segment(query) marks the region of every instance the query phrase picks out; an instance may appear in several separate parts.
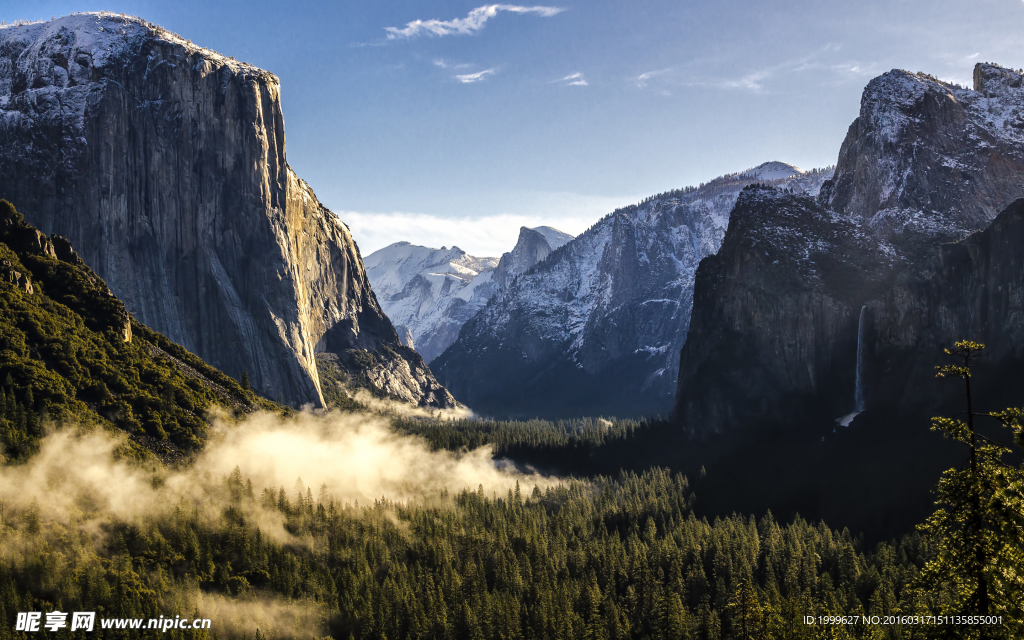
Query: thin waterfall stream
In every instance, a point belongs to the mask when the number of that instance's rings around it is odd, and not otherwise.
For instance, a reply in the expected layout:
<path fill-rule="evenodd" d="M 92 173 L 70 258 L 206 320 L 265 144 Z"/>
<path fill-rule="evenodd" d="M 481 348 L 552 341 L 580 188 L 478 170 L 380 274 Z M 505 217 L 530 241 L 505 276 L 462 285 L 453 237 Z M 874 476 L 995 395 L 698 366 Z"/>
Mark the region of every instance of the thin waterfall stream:
<path fill-rule="evenodd" d="M 863 378 L 864 322 L 866 311 L 866 305 L 862 305 L 859 315 L 857 335 L 857 345 L 855 369 L 855 387 L 853 411 L 836 420 L 838 424 L 844 427 L 848 427 L 856 416 L 865 410 L 864 382 Z"/>
<path fill-rule="evenodd" d="M 864 411 L 865 407 L 865 403 L 863 383 L 863 359 L 864 323 L 866 304 L 860 310 L 858 326 L 858 334 L 855 377 L 855 394 L 854 411 L 858 413 Z"/>

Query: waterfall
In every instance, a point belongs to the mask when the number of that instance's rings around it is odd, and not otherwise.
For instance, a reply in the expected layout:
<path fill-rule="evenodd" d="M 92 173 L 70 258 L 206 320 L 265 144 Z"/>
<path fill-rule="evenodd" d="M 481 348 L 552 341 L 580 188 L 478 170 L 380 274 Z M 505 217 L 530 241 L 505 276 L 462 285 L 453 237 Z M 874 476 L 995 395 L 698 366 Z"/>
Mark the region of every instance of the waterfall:
<path fill-rule="evenodd" d="M 866 304 L 861 308 L 859 316 L 855 376 L 855 387 L 854 412 L 862 412 L 865 408 L 865 402 L 863 382 L 863 361 L 864 323 Z"/>

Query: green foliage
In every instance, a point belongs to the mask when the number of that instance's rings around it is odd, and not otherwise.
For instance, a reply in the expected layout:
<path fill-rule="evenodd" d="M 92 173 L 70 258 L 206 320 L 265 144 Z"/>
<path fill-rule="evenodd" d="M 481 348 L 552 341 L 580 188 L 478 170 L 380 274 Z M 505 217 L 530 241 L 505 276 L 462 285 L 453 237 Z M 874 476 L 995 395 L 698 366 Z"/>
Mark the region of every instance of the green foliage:
<path fill-rule="evenodd" d="M 38 506 L 0 508 L 0 615 L 0 640 L 18 637 L 9 623 L 18 611 L 93 610 L 101 616 L 146 617 L 190 612 L 200 591 L 242 603 L 276 595 L 284 603 L 312 603 L 323 612 L 333 638 L 442 638 L 619 640 L 988 637 L 1023 637 L 1024 483 L 1020 470 L 1002 460 L 1008 450 L 975 430 L 974 417 L 994 417 L 1024 445 L 1024 411 L 976 414 L 970 404 L 971 361 L 984 346 L 959 342 L 951 352 L 963 361 L 940 369 L 939 376 L 963 379 L 968 399 L 966 418 L 936 418 L 932 427 L 969 448 L 970 468 L 948 470 L 938 485 L 939 508 L 919 532 L 866 552 L 852 534 L 796 518 L 789 524 L 735 515 L 710 522 L 692 513 L 694 498 L 685 477 L 660 469 L 553 485 L 549 488 L 487 495 L 482 488 L 397 503 L 382 498 L 369 505 L 338 502 L 322 487 L 316 500 L 310 487 L 255 489 L 237 470 L 224 479 L 221 493 L 197 496 L 152 516 L 124 521 L 105 514 L 89 525 Z M 194 450 L 204 442 L 209 411 L 218 404 L 240 413 L 278 408 L 233 379 L 133 319 L 86 266 L 24 243 L 30 228 L 10 205 L 0 201 L 0 259 L 32 283 L 0 273 L 0 431 L 4 455 L 13 461 L 25 460 L 38 448 L 48 421 L 70 420 L 124 430 L 146 446 L 163 453 Z M 499 457 L 529 451 L 549 459 L 613 449 L 652 429 L 652 423 L 593 419 L 547 422 L 442 421 L 392 418 L 396 434 L 421 436 L 435 449 L 462 451 L 490 444 Z M 1003 615 L 1006 627 L 948 627 L 908 623 L 837 625 L 805 624 L 805 616 L 897 616 L 975 613 Z M 325 395 L 331 406 L 360 409 L 341 389 L 352 381 L 344 365 L 317 358 Z"/>
<path fill-rule="evenodd" d="M 79 422 L 118 428 L 134 436 L 137 442 L 164 454 L 196 449 L 206 436 L 207 413 L 214 404 L 226 405 L 237 412 L 275 407 L 161 335 L 130 319 L 122 303 L 111 294 L 104 283 L 81 260 L 63 261 L 46 252 L 25 247 L 24 237 L 35 238 L 35 232 L 7 202 L 0 201 L 0 259 L 11 264 L 9 269 L 31 277 L 32 293 L 5 278 L 0 283 L 0 414 L 0 445 L 6 458 L 24 459 L 37 449 L 46 420 Z M 128 326 L 133 334 L 129 343 L 124 340 Z"/>
<path fill-rule="evenodd" d="M 556 451 L 562 454 L 574 449 L 590 449 L 611 444 L 629 437 L 637 431 L 648 427 L 647 421 L 625 420 L 608 420 L 601 418 L 580 418 L 569 420 L 547 421 L 543 420 L 517 421 L 470 420 L 426 420 L 414 418 L 395 417 L 392 422 L 398 432 L 423 437 L 434 450 L 442 449 L 456 451 L 492 445 L 495 455 L 504 456 L 528 449 L 535 451 Z"/>
<path fill-rule="evenodd" d="M 934 417 L 932 429 L 966 446 L 969 456 L 964 468 L 946 470 L 940 479 L 937 490 L 937 510 L 920 528 L 934 543 L 936 555 L 926 566 L 920 577 L 919 585 L 926 594 L 929 607 L 934 613 L 952 615 L 1000 615 L 1010 623 L 999 630 L 976 627 L 964 630 L 964 638 L 991 638 L 1022 637 L 1024 629 L 1024 472 L 1002 459 L 1011 450 L 981 434 L 975 428 L 975 417 L 994 418 L 1013 431 L 1019 443 L 1022 432 L 1020 408 L 996 413 L 976 413 L 972 405 L 971 384 L 971 366 L 985 345 L 963 341 L 944 351 L 960 361 L 956 364 L 937 367 L 937 376 L 957 378 L 964 380 L 966 408 L 963 418 Z"/>
<path fill-rule="evenodd" d="M 534 638 L 538 639 L 821 638 L 825 629 L 802 622 L 805 615 L 886 615 L 913 611 L 915 604 L 905 585 L 916 576 L 929 551 L 917 534 L 865 555 L 850 534 L 800 520 L 782 526 L 769 515 L 759 521 L 739 516 L 709 522 L 693 516 L 687 480 L 660 469 L 521 492 L 518 486 L 501 496 L 468 490 L 403 504 L 382 500 L 363 506 L 337 502 L 324 492 L 265 488 L 258 494 L 237 471 L 224 479 L 224 499 L 212 521 L 187 503 L 148 523 L 112 523 L 99 549 L 58 522 L 49 522 L 17 558 L 0 558 L 0 616 L 10 620 L 17 610 L 49 610 L 54 606 L 129 616 L 157 616 L 173 593 L 198 589 L 246 601 L 270 594 L 319 603 L 329 618 L 333 638 Z M 836 638 L 907 638 L 911 627 L 860 625 L 832 628 Z M 295 543 L 286 543 L 262 532 L 256 523 L 274 520 L 265 514 L 277 514 Z M 0 524 L 0 536 L 12 536 L 27 525 L 22 513 Z M 0 626 L 0 639 L 10 637 L 10 626 Z"/>
<path fill-rule="evenodd" d="M 359 385 L 352 380 L 350 375 L 339 366 L 337 357 L 332 357 L 332 354 L 318 354 L 316 358 L 318 376 L 320 377 L 321 390 L 326 406 L 330 408 L 345 411 L 356 411 L 365 409 L 361 404 L 357 402 L 349 395 L 348 390 L 353 387 Z M 367 386 L 366 381 L 362 380 L 363 388 Z M 376 395 L 384 395 L 377 389 Z"/>

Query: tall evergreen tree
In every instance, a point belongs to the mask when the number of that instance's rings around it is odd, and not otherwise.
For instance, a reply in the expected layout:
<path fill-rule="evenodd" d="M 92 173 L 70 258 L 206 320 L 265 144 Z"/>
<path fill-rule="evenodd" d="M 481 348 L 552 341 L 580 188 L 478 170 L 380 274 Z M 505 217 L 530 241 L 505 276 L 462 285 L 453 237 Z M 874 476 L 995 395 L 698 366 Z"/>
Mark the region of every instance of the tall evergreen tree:
<path fill-rule="evenodd" d="M 951 615 L 1000 616 L 1012 626 L 1020 617 L 1024 548 L 1024 514 L 1021 510 L 1024 494 L 1024 472 L 1003 460 L 1009 449 L 978 432 L 974 419 L 982 417 L 994 418 L 1013 430 L 1021 439 L 1020 410 L 1012 409 L 998 413 L 975 412 L 971 386 L 972 366 L 985 345 L 961 340 L 945 352 L 956 359 L 957 363 L 937 367 L 937 376 L 963 379 L 966 411 L 955 416 L 933 418 L 932 429 L 967 446 L 968 459 L 963 468 L 950 469 L 943 473 L 936 491 L 938 509 L 920 528 L 935 544 L 936 554 L 924 568 L 919 583 L 926 591 L 929 603 L 939 613 Z M 1009 625 L 966 625 L 962 637 L 983 639 L 1009 637 Z"/>

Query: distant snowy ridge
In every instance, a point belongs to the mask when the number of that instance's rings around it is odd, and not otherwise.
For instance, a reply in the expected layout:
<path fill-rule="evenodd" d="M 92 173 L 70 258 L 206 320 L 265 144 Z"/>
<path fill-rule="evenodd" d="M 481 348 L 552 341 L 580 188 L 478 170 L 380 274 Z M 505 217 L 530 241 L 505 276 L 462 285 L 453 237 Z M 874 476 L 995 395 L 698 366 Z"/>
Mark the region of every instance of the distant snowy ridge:
<path fill-rule="evenodd" d="M 404 327 L 411 337 L 415 349 L 429 362 L 453 341 L 463 323 L 483 306 L 496 289 L 490 278 L 498 262 L 497 258 L 472 256 L 457 247 L 435 249 L 414 245 L 403 241 L 387 246 L 365 257 L 368 277 L 384 312 L 396 326 Z"/>
<path fill-rule="evenodd" d="M 764 163 L 741 173 L 742 176 L 767 181 L 783 180 L 804 174 L 804 171 L 793 165 L 782 162 L 775 161 Z"/>
<path fill-rule="evenodd" d="M 457 341 L 431 365 L 462 401 L 485 414 L 511 416 L 577 414 L 581 411 L 634 415 L 669 409 L 674 394 L 679 351 L 685 338 L 692 302 L 694 275 L 701 258 L 717 252 L 729 223 L 729 214 L 741 190 L 749 184 L 761 183 L 815 196 L 834 168 L 806 171 L 785 163 L 773 162 L 715 179 L 707 183 L 653 196 L 638 204 L 616 210 L 521 275 L 493 297 L 486 307 L 464 327 Z"/>
<path fill-rule="evenodd" d="M 571 235 L 544 225 L 533 229 L 522 227 L 516 247 L 499 258 L 471 256 L 458 247 L 435 249 L 398 241 L 365 257 L 369 280 L 385 313 L 392 320 L 407 346 L 413 346 L 428 362 L 444 351 L 456 338 L 463 324 L 479 311 L 496 291 L 571 239 Z"/>
<path fill-rule="evenodd" d="M 554 250 L 572 240 L 574 236 L 549 226 L 541 226 L 530 229 L 542 235 L 548 243 L 551 249 Z"/>

